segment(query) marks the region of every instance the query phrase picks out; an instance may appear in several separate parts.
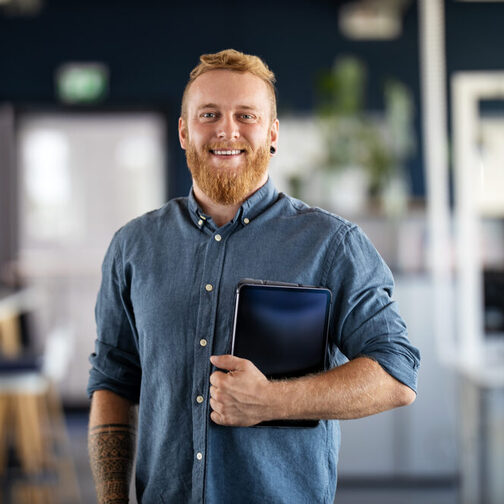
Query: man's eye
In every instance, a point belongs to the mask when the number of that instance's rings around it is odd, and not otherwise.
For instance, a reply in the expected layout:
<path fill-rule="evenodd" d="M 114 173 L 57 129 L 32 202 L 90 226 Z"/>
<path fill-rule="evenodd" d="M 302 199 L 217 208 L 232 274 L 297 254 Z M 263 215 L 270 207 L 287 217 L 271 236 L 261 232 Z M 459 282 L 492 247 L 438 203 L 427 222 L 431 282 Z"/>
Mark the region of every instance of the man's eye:
<path fill-rule="evenodd" d="M 216 117 L 216 114 L 212 112 L 205 112 L 200 115 L 201 118 L 210 119 L 212 119 Z"/>
<path fill-rule="evenodd" d="M 254 115 L 250 114 L 241 114 L 241 118 L 245 120 L 252 120 L 256 117 Z"/>

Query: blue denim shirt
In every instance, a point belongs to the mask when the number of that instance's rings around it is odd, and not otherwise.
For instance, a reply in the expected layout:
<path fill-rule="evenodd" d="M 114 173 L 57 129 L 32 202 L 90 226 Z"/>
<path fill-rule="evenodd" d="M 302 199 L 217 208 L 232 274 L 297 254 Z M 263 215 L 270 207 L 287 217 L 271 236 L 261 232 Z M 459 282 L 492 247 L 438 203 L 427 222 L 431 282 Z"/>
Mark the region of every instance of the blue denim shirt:
<path fill-rule="evenodd" d="M 290 503 L 332 503 L 335 495 L 340 429 L 337 421 L 321 421 L 317 428 L 241 428 L 216 426 L 209 418 L 209 397 L 210 355 L 229 353 L 235 288 L 241 278 L 254 278 L 328 287 L 332 291 L 333 301 L 329 338 L 329 363 L 331 367 L 360 355 L 370 356 L 398 380 L 415 390 L 420 353 L 407 340 L 405 325 L 391 299 L 393 280 L 389 269 L 361 230 L 346 220 L 277 192 L 270 180 L 244 203 L 231 221 L 218 229 L 210 217 L 202 212 L 193 196 L 171 200 L 161 208 L 129 222 L 115 234 L 104 260 L 101 285 L 96 306 L 97 337 L 87 393 L 106 388 L 139 404 L 138 444 L 136 486 L 139 503 Z"/>

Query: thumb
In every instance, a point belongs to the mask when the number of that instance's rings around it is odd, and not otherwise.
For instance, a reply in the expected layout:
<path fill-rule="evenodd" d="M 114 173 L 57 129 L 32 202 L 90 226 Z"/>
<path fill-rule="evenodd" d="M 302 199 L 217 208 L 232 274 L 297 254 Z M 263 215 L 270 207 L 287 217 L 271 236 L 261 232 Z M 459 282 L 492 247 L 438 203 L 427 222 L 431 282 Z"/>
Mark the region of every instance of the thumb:
<path fill-rule="evenodd" d="M 227 370 L 232 371 L 241 370 L 244 366 L 245 361 L 247 360 L 228 354 L 224 355 L 215 355 L 210 357 L 211 363 L 218 368 Z"/>

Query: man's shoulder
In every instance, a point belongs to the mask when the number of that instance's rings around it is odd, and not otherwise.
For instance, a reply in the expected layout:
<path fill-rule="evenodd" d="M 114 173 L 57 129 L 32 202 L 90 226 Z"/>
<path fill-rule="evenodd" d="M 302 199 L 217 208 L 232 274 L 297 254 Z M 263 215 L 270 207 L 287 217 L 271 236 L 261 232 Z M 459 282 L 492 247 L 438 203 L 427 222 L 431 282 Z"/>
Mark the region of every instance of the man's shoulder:
<path fill-rule="evenodd" d="M 187 206 L 187 197 L 178 197 L 170 200 L 160 207 L 149 211 L 132 219 L 117 230 L 116 237 L 123 240 L 136 239 L 145 234 L 151 235 L 157 230 L 162 230 L 178 219 L 180 219 L 186 214 Z"/>
<path fill-rule="evenodd" d="M 291 213 L 301 220 L 326 228 L 328 232 L 336 232 L 339 234 L 344 234 L 350 230 L 358 228 L 356 224 L 338 215 L 320 207 L 311 205 L 299 199 L 293 197 L 285 193 L 280 193 L 279 199 L 284 201 L 288 212 Z"/>

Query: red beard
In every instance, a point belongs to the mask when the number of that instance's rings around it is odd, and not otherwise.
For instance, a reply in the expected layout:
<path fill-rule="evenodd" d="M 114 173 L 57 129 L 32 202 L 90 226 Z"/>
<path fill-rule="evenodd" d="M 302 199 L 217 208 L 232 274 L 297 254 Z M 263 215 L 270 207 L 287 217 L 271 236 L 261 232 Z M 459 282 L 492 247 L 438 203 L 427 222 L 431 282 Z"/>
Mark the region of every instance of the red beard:
<path fill-rule="evenodd" d="M 231 145 L 224 143 L 215 143 L 204 145 L 200 154 L 190 140 L 186 150 L 187 164 L 194 180 L 200 189 L 214 202 L 223 205 L 234 205 L 242 202 L 257 189 L 267 170 L 270 158 L 268 145 L 258 148 L 254 155 L 248 144 L 235 142 Z M 212 155 L 209 150 L 239 149 L 246 151 L 240 155 L 245 157 L 245 166 L 231 169 L 217 168 L 209 162 Z"/>

